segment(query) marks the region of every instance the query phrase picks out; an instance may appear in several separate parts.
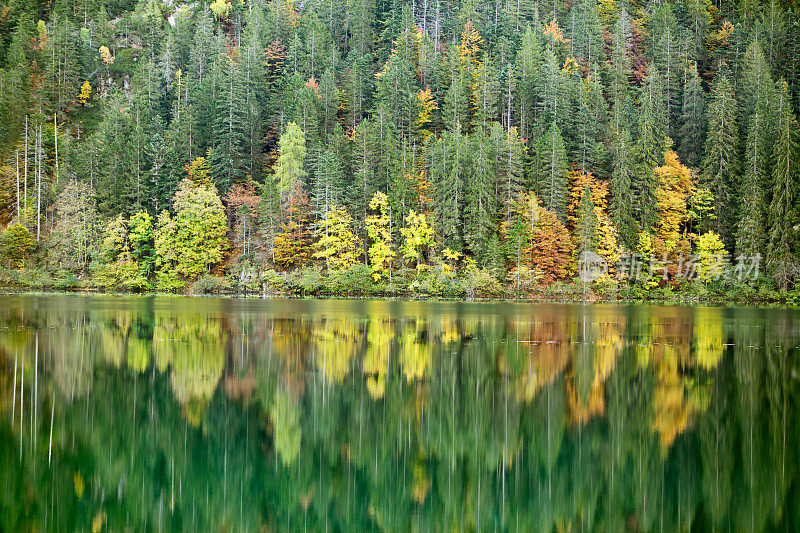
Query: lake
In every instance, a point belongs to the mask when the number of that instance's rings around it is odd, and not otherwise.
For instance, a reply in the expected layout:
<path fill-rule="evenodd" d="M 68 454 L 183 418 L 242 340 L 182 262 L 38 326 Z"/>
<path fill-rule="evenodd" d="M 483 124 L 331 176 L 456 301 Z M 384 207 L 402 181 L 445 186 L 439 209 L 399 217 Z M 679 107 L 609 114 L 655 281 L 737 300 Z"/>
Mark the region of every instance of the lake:
<path fill-rule="evenodd" d="M 331 531 L 756 530 L 798 531 L 800 522 L 800 312 L 776 309 L 496 303 L 8 295 L 0 297 L 0 531 L 48 530 Z"/>

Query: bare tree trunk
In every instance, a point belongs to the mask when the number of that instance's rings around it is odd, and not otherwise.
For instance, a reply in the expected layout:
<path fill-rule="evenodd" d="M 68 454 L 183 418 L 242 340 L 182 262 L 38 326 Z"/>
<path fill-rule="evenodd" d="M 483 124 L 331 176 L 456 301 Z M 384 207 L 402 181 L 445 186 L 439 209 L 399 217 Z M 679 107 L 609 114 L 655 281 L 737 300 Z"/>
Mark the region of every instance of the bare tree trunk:
<path fill-rule="evenodd" d="M 27 201 L 28 193 L 27 189 L 28 181 L 27 177 L 28 171 L 28 145 L 29 141 L 28 138 L 28 117 L 26 114 L 25 133 L 25 143 L 24 166 L 24 198 L 25 220 L 25 225 L 27 228 Z"/>
<path fill-rule="evenodd" d="M 38 141 L 37 152 L 38 156 L 37 171 L 37 243 L 40 239 L 41 208 L 41 166 L 42 162 L 41 143 L 41 127 L 39 125 L 37 137 Z"/>
<path fill-rule="evenodd" d="M 19 151 L 17 147 L 16 154 L 16 211 L 17 223 L 20 219 L 20 183 L 19 160 Z"/>
<path fill-rule="evenodd" d="M 57 117 L 54 111 L 54 135 L 55 157 L 55 163 L 56 181 L 56 185 L 59 180 L 59 174 L 58 151 L 57 127 Z"/>

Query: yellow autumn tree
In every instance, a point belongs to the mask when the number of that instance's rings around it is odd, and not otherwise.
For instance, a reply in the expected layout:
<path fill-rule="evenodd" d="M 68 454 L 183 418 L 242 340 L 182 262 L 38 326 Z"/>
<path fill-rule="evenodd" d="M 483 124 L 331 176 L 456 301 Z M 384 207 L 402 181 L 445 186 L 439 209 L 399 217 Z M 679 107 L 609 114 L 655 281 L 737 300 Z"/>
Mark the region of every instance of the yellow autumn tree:
<path fill-rule="evenodd" d="M 568 207 L 568 223 L 574 231 L 579 225 L 580 207 L 587 189 L 589 192 L 596 222 L 595 229 L 595 240 L 594 245 L 595 251 L 605 259 L 611 268 L 619 259 L 621 254 L 617 230 L 608 213 L 608 185 L 606 181 L 597 179 L 590 173 L 579 171 L 572 171 L 570 178 L 572 184 Z"/>
<path fill-rule="evenodd" d="M 214 0 L 209 6 L 214 15 L 216 19 L 221 20 L 228 20 L 229 15 L 231 10 L 231 3 L 225 0 Z"/>
<path fill-rule="evenodd" d="M 417 94 L 417 102 L 419 110 L 416 125 L 424 143 L 429 138 L 432 133 L 430 129 L 432 121 L 432 111 L 438 109 L 438 103 L 433 99 L 429 85 L 424 90 L 420 90 Z"/>
<path fill-rule="evenodd" d="M 104 45 L 99 47 L 99 52 L 102 60 L 104 64 L 109 65 L 114 64 L 114 58 L 111 54 L 109 48 Z"/>
<path fill-rule="evenodd" d="M 707 283 L 719 278 L 724 272 L 725 267 L 727 263 L 727 252 L 719 235 L 713 231 L 709 231 L 699 237 L 697 245 L 697 254 L 699 258 L 699 277 L 702 281 Z"/>
<path fill-rule="evenodd" d="M 189 177 L 194 183 L 201 185 L 210 183 L 210 168 L 206 159 L 207 158 L 201 156 L 196 158 L 184 167 Z"/>
<path fill-rule="evenodd" d="M 416 266 L 419 267 L 425 250 L 433 244 L 433 229 L 428 223 L 426 216 L 413 210 L 412 209 L 406 219 L 406 227 L 399 229 L 404 241 L 401 249 L 404 259 L 414 261 Z"/>
<path fill-rule="evenodd" d="M 377 282 L 386 277 L 391 278 L 391 264 L 396 254 L 392 246 L 392 236 L 390 224 L 388 196 L 382 192 L 377 191 L 369 203 L 369 208 L 373 213 L 366 217 L 365 223 L 368 236 L 372 243 L 368 250 L 373 279 Z"/>
<path fill-rule="evenodd" d="M 459 56 L 461 61 L 474 67 L 478 67 L 481 62 L 480 56 L 483 40 L 478 31 L 473 25 L 470 19 L 468 20 L 462 33 L 461 40 L 458 46 Z"/>
<path fill-rule="evenodd" d="M 91 95 L 92 89 L 91 85 L 88 81 L 84 81 L 80 88 L 80 93 L 78 94 L 78 98 L 82 106 L 85 106 Z"/>
<path fill-rule="evenodd" d="M 317 229 L 318 240 L 315 246 L 314 258 L 324 259 L 328 270 L 345 270 L 357 262 L 363 251 L 358 238 L 352 230 L 352 218 L 344 207 L 333 206 L 328 212 L 325 218 L 321 220 Z"/>
<path fill-rule="evenodd" d="M 684 224 L 687 220 L 687 201 L 693 195 L 692 173 L 689 168 L 681 164 L 676 153 L 669 149 L 664 155 L 665 160 L 664 165 L 653 169 L 658 183 L 658 188 L 656 192 L 656 208 L 658 216 L 657 231 L 657 236 L 664 241 L 668 249 L 671 249 L 680 238 Z"/>

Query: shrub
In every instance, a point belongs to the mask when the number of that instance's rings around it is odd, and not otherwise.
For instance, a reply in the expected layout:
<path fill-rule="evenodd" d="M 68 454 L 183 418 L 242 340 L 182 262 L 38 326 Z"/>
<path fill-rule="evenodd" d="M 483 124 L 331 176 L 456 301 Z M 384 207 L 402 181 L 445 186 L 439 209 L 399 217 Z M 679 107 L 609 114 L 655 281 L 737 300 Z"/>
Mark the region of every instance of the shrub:
<path fill-rule="evenodd" d="M 155 287 L 160 292 L 175 293 L 179 293 L 184 291 L 186 287 L 186 282 L 175 275 L 171 272 L 160 271 L 156 273 Z"/>
<path fill-rule="evenodd" d="M 24 265 L 24 260 L 36 244 L 29 231 L 26 227 L 18 223 L 11 223 L 3 233 L 1 241 L 3 255 L 8 258 L 13 268 L 21 269 Z"/>
<path fill-rule="evenodd" d="M 295 270 L 286 274 L 286 282 L 290 290 L 304 294 L 311 294 L 319 292 L 325 288 L 325 282 L 320 266 L 311 266 L 304 268 Z"/>
<path fill-rule="evenodd" d="M 490 296 L 499 294 L 503 291 L 500 283 L 488 269 L 481 269 L 470 265 L 465 271 L 461 283 L 461 287 L 467 297 L 472 298 L 476 296 Z"/>
<path fill-rule="evenodd" d="M 193 285 L 192 288 L 194 294 L 205 294 L 218 293 L 231 287 L 230 281 L 224 277 L 209 275 L 201 275 Z"/>
<path fill-rule="evenodd" d="M 325 284 L 328 291 L 337 294 L 366 294 L 371 293 L 373 288 L 372 273 L 371 269 L 367 265 L 361 264 L 355 264 L 345 270 L 333 271 L 329 274 Z"/>

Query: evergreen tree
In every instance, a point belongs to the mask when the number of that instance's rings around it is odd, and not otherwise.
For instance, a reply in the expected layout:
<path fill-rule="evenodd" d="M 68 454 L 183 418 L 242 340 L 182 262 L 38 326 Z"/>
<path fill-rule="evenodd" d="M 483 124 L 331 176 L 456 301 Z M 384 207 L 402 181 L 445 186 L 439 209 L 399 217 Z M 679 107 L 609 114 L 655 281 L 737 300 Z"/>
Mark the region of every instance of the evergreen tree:
<path fill-rule="evenodd" d="M 720 74 L 712 89 L 708 114 L 708 133 L 705 145 L 705 157 L 703 163 L 702 176 L 704 185 L 710 189 L 715 198 L 715 208 L 717 224 L 717 232 L 728 246 L 732 245 L 738 207 L 739 165 L 738 106 L 733 94 L 732 86 L 725 74 Z"/>
<path fill-rule="evenodd" d="M 660 165 L 663 160 L 663 152 L 667 136 L 665 111 L 663 90 L 660 77 L 651 64 L 648 68 L 644 86 L 642 88 L 636 152 L 637 171 L 633 184 L 637 199 L 634 209 L 638 214 L 642 227 L 649 228 L 656 222 L 655 205 L 655 191 L 658 185 L 654 180 L 653 169 Z"/>
<path fill-rule="evenodd" d="M 780 106 L 781 112 L 778 125 L 778 139 L 775 148 L 775 162 L 772 174 L 772 199 L 769 207 L 768 218 L 770 226 L 767 253 L 767 262 L 773 264 L 781 260 L 787 260 L 794 247 L 794 226 L 798 215 L 796 206 L 800 181 L 800 130 L 795 116 L 792 112 L 790 98 L 788 92 L 788 86 L 784 81 L 780 97 Z"/>
<path fill-rule="evenodd" d="M 701 86 L 696 64 L 691 64 L 688 68 L 688 73 L 684 89 L 682 110 L 681 114 L 678 152 L 682 160 L 690 166 L 696 167 L 704 160 L 703 153 L 706 131 L 706 107 L 705 94 Z"/>
<path fill-rule="evenodd" d="M 567 180 L 567 163 L 566 152 L 560 130 L 556 124 L 552 123 L 538 147 L 539 152 L 536 157 L 540 160 L 538 174 L 536 178 L 537 187 L 544 207 L 556 214 L 560 221 L 564 221 L 566 216 Z"/>
<path fill-rule="evenodd" d="M 215 183 L 224 195 L 232 184 L 244 182 L 248 166 L 248 146 L 247 97 L 240 60 L 237 54 L 229 54 L 220 58 L 222 73 L 214 105 L 214 119 L 212 147 L 209 163 Z"/>
<path fill-rule="evenodd" d="M 614 139 L 613 148 L 613 158 L 611 182 L 611 218 L 619 233 L 620 239 L 624 247 L 630 251 L 634 248 L 636 237 L 636 224 L 633 214 L 633 191 L 631 186 L 635 169 L 633 157 L 633 147 L 628 130 L 624 130 Z"/>

